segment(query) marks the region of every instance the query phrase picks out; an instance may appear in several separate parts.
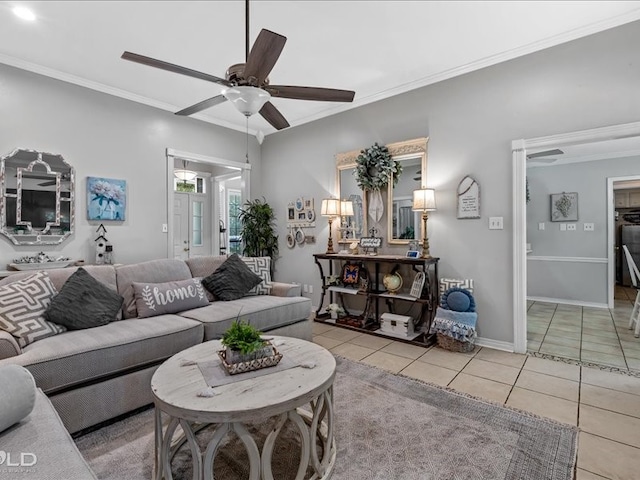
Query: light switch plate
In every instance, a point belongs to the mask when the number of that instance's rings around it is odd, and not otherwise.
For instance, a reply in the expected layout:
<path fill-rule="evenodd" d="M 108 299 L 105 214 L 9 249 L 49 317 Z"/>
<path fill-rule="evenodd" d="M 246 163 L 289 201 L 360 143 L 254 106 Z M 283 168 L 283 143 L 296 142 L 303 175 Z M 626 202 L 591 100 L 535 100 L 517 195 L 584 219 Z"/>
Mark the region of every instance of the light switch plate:
<path fill-rule="evenodd" d="M 567 230 L 570 231 L 576 231 L 577 229 L 577 227 L 575 223 L 570 223 L 572 224 L 567 224 Z"/>
<path fill-rule="evenodd" d="M 545 230 L 545 223 L 543 222 L 539 222 L 538 225 L 538 230 Z"/>
<path fill-rule="evenodd" d="M 594 225 L 594 223 L 584 223 L 584 231 L 593 231 L 595 230 Z"/>
<path fill-rule="evenodd" d="M 560 226 L 560 231 L 566 231 L 567 229 L 567 224 L 563 223 L 561 223 Z"/>
<path fill-rule="evenodd" d="M 494 229 L 501 230 L 504 228 L 503 225 L 503 217 L 490 217 L 489 220 L 489 229 Z"/>

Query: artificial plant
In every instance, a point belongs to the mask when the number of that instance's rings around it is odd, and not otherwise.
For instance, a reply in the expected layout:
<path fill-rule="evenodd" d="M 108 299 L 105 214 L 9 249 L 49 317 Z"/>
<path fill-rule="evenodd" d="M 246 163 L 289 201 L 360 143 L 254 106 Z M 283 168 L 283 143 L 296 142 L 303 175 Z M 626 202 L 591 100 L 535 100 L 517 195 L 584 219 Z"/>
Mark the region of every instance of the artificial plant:
<path fill-rule="evenodd" d="M 275 215 L 273 208 L 264 200 L 257 199 L 245 202 L 244 207 L 240 209 L 239 219 L 241 223 L 241 230 L 240 234 L 243 242 L 243 255 L 253 257 L 267 256 L 271 257 L 272 268 L 278 251 L 278 238 L 276 234 Z"/>

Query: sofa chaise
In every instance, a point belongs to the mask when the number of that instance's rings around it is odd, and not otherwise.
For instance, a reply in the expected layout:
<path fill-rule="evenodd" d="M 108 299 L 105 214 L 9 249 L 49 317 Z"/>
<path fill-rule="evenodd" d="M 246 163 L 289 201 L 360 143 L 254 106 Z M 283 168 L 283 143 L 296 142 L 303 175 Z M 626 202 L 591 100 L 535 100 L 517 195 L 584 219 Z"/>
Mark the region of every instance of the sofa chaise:
<path fill-rule="evenodd" d="M 158 365 L 176 353 L 201 342 L 219 338 L 237 317 L 248 321 L 265 332 L 311 340 L 311 300 L 300 295 L 300 285 L 271 282 L 269 294 L 245 296 L 236 300 L 226 301 L 215 300 L 200 308 L 142 318 L 137 311 L 133 284 L 146 282 L 157 284 L 205 277 L 215 271 L 227 260 L 226 256 L 192 258 L 187 260 L 164 259 L 119 266 L 89 266 L 83 267 L 90 275 L 124 297 L 121 318 L 98 327 L 69 331 L 40 339 L 21 348 L 12 335 L 0 330 L 0 365 L 15 364 L 25 367 L 34 377 L 36 385 L 47 395 L 69 432 L 74 433 L 152 403 L 150 379 Z M 46 270 L 58 292 L 76 269 L 72 268 Z M 0 287 L 28 277 L 34 272 L 22 272 L 0 280 Z"/>

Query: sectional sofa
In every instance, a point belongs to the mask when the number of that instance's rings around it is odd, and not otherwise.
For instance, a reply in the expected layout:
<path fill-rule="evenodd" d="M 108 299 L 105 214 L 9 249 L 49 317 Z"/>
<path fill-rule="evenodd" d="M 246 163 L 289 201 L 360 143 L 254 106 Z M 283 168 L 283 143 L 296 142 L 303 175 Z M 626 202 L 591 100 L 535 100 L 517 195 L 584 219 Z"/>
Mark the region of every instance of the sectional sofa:
<path fill-rule="evenodd" d="M 311 300 L 301 296 L 299 285 L 271 282 L 269 294 L 247 296 L 231 301 L 214 301 L 203 307 L 145 318 L 137 318 L 133 282 L 158 284 L 208 276 L 226 261 L 225 255 L 182 260 L 164 259 L 119 266 L 85 266 L 85 271 L 124 297 L 121 319 L 98 327 L 69 331 L 35 341 L 22 349 L 11 335 L 0 330 L 0 365 L 15 364 L 25 367 L 33 376 L 36 384 L 49 398 L 67 430 L 74 433 L 151 403 L 150 379 L 158 365 L 171 356 L 191 346 L 220 337 L 232 322 L 239 316 L 265 332 L 311 340 Z M 50 278 L 58 291 L 77 268 L 47 269 Z M 0 286 L 25 278 L 34 272 L 25 272 L 12 275 L 0 281 Z"/>

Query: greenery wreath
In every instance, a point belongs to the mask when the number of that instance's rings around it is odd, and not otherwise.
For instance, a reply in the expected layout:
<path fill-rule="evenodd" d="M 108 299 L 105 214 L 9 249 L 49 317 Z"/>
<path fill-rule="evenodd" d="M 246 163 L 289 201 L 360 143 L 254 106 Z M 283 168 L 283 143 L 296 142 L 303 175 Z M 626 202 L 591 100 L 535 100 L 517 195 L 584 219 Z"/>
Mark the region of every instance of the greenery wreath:
<path fill-rule="evenodd" d="M 386 146 L 381 146 L 376 143 L 373 146 L 362 150 L 356 160 L 356 166 L 355 175 L 358 186 L 363 190 L 380 190 L 388 185 L 390 175 L 393 174 L 393 187 L 395 187 L 402 172 L 402 166 L 399 162 L 394 160 Z"/>

